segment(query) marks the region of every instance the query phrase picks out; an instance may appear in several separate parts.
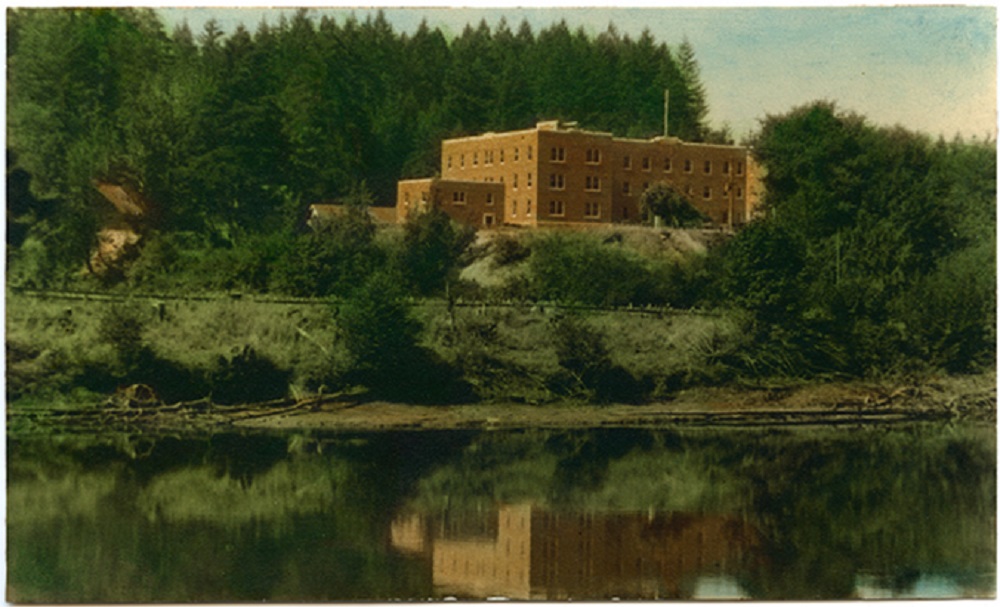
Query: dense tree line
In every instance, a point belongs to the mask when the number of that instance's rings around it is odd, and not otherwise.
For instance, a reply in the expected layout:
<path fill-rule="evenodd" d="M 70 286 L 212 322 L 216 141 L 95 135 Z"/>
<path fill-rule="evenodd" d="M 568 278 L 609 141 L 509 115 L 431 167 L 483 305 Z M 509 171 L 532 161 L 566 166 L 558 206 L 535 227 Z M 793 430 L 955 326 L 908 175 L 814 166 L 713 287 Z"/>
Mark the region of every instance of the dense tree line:
<path fill-rule="evenodd" d="M 407 296 L 494 297 L 617 305 L 646 304 L 733 309 L 748 320 L 740 341 L 713 346 L 713 358 L 732 375 L 853 375 L 933 369 L 960 371 L 989 367 L 995 359 L 995 279 L 996 151 L 992 142 L 940 141 L 900 128 L 877 127 L 824 101 L 765 118 L 752 143 L 766 192 L 761 216 L 721 247 L 686 259 L 663 259 L 622 246 L 621 239 L 557 233 L 493 242 L 494 260 L 524 268 L 496 289 L 458 282 L 459 267 L 469 259 L 473 236 L 440 213 L 425 214 L 398 231 L 377 231 L 364 205 L 389 200 L 397 178 L 434 173 L 441 137 L 530 126 L 537 117 L 576 119 L 587 127 L 643 137 L 661 130 L 663 88 L 671 89 L 671 132 L 690 139 L 706 138 L 705 104 L 692 49 L 685 41 L 673 51 L 647 33 L 634 40 L 610 28 L 594 38 L 559 23 L 535 34 L 528 25 L 469 26 L 453 41 L 423 24 L 414 34 L 396 34 L 382 15 L 359 21 L 312 20 L 306 11 L 250 34 L 244 27 L 227 36 L 211 21 L 198 37 L 183 26 L 168 36 L 153 12 L 137 10 L 16 10 L 8 14 L 8 279 L 15 284 L 46 286 L 81 269 L 107 204 L 93 186 L 96 179 L 123 181 L 142 191 L 160 210 L 147 230 L 142 253 L 117 276 L 126 286 L 152 291 L 242 290 L 346 298 L 344 324 L 358 330 L 356 344 L 379 343 L 380 335 L 365 332 L 390 327 L 412 343 L 350 353 L 359 378 L 399 374 L 398 350 L 426 359 L 421 378 L 441 378 L 439 361 L 421 351 L 414 328 L 397 303 Z M 301 230 L 304 205 L 331 196 L 350 203 L 349 212 L 312 231 Z M 644 201 L 649 213 L 688 223 L 667 194 Z M 581 329 L 567 343 L 600 341 Z M 376 310 L 368 303 L 381 296 L 387 302 Z M 388 317 L 370 318 L 368 307 Z"/>
<path fill-rule="evenodd" d="M 243 26 L 226 33 L 212 20 L 198 33 L 183 25 L 168 34 L 155 12 L 141 9 L 18 9 L 8 13 L 8 175 L 31 185 L 14 191 L 14 232 L 42 255 L 33 273 L 52 272 L 51 266 L 81 265 L 92 243 L 101 202 L 92 185 L 98 178 L 128 183 L 140 190 L 159 210 L 157 229 L 192 232 L 212 246 L 230 246 L 249 234 L 273 232 L 301 219 L 305 205 L 363 190 L 379 205 L 393 202 L 397 179 L 434 174 L 438 169 L 440 139 L 485 131 L 531 127 L 537 119 L 563 119 L 622 135 L 648 136 L 662 131 L 662 90 L 671 89 L 670 132 L 693 141 L 714 135 L 705 126 L 706 103 L 691 45 L 686 40 L 670 48 L 647 31 L 637 38 L 620 34 L 613 26 L 594 37 L 561 22 L 535 33 L 528 24 L 469 25 L 453 40 L 424 23 L 413 33 L 396 32 L 381 13 L 364 20 L 315 19 L 306 9 L 275 23 L 262 22 L 253 33 Z"/>
<path fill-rule="evenodd" d="M 863 117 L 838 110 L 832 103 L 818 102 L 764 120 L 753 147 L 757 159 L 766 167 L 764 215 L 717 252 L 715 273 L 721 300 L 753 312 L 755 321 L 754 343 L 746 351 L 745 362 L 774 371 L 797 373 L 861 373 L 906 371 L 929 366 L 955 371 L 990 365 L 995 358 L 996 258 L 996 152 L 993 142 L 937 141 L 902 128 L 873 127 Z"/>

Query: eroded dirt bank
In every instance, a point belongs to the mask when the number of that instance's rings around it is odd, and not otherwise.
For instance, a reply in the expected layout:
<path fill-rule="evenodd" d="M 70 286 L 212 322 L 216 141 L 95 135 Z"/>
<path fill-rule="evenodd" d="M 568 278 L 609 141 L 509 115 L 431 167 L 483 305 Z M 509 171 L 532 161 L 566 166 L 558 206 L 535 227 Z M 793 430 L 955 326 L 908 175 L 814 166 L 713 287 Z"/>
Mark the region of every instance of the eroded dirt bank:
<path fill-rule="evenodd" d="M 138 406 L 107 405 L 90 408 L 8 408 L 8 432 L 43 432 L 58 428 L 74 431 L 127 430 L 148 431 L 216 431 L 225 429 L 374 431 L 408 429 L 519 428 L 653 427 L 676 424 L 728 425 L 874 423 L 917 420 L 954 419 L 996 420 L 996 374 L 941 378 L 912 384 L 851 382 L 763 388 L 758 387 L 698 389 L 679 393 L 673 400 L 640 405 L 562 403 L 542 405 L 491 403 L 439 406 L 392 403 L 345 395 L 225 407 L 203 401 L 170 405 Z"/>

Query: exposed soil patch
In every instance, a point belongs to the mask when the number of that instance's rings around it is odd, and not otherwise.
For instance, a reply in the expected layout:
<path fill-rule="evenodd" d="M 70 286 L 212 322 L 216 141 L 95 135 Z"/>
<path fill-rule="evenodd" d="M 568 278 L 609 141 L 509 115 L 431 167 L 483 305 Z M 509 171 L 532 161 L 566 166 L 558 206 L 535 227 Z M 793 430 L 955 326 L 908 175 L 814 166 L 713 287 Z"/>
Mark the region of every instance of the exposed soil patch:
<path fill-rule="evenodd" d="M 436 406 L 369 401 L 353 394 L 235 406 L 220 406 L 204 401 L 166 405 L 138 406 L 134 400 L 124 403 L 112 401 L 102 407 L 78 408 L 8 408 L 8 432 L 21 433 L 61 428 L 71 431 L 134 430 L 153 431 L 212 431 L 226 428 L 365 431 L 392 430 L 627 427 L 653 427 L 680 424 L 717 425 L 784 425 L 866 423 L 945 419 L 995 420 L 996 402 L 995 374 L 943 378 L 917 384 L 897 385 L 855 382 L 776 387 L 699 389 L 680 393 L 674 400 L 641 405 L 596 405 L 571 402 L 543 405 L 500 403 Z"/>

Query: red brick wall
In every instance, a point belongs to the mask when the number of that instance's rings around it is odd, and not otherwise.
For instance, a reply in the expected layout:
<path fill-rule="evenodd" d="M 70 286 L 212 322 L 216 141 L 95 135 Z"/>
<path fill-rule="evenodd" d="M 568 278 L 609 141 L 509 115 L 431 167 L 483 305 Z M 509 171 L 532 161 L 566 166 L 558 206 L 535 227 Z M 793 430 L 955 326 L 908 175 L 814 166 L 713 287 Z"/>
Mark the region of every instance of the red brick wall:
<path fill-rule="evenodd" d="M 539 123 L 535 129 L 444 140 L 442 144 L 442 180 L 503 184 L 503 223 L 517 225 L 582 225 L 640 221 L 639 200 L 644 189 L 662 181 L 672 185 L 715 224 L 740 225 L 748 220 L 759 197 L 758 186 L 747 149 L 741 147 L 688 143 L 672 138 L 645 140 L 613 138 L 610 134 L 561 128 L 555 122 Z M 478 227 L 482 225 L 482 215 L 455 212 L 456 217 Z"/>
<path fill-rule="evenodd" d="M 486 228 L 497 227 L 502 220 L 503 210 L 503 186 L 497 183 L 447 180 L 443 179 L 404 180 L 399 182 L 397 196 L 397 221 L 404 222 L 413 214 L 438 207 L 456 221 L 477 228 Z"/>

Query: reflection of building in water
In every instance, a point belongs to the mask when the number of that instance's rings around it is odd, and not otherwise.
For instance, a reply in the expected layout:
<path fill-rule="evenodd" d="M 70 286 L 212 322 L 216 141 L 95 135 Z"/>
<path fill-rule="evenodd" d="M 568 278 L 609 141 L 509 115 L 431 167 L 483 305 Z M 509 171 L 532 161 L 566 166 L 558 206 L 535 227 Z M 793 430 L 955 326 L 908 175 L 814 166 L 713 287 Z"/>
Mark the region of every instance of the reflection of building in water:
<path fill-rule="evenodd" d="M 632 513 L 563 513 L 540 510 L 528 505 L 504 506 L 485 517 L 496 525 L 481 525 L 481 531 L 472 533 L 467 524 L 456 526 L 415 515 L 395 520 L 392 527 L 393 544 L 400 550 L 431 556 L 434 584 L 440 593 L 474 597 L 503 596 L 519 599 L 613 598 L 742 598 L 731 575 L 742 569 L 757 543 L 757 533 L 742 520 L 727 516 L 675 513 L 650 514 Z M 724 588 L 726 596 L 712 597 L 711 588 Z"/>

